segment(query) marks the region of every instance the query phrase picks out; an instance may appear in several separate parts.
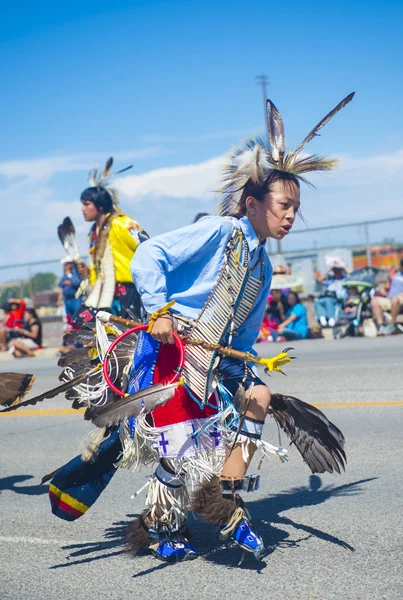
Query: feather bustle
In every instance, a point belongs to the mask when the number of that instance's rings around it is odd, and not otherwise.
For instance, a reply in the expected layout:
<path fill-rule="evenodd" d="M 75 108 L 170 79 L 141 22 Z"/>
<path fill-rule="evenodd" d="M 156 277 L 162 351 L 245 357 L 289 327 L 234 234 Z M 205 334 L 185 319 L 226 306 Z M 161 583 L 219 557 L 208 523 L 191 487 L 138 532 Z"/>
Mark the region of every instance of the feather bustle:
<path fill-rule="evenodd" d="M 272 394 L 270 409 L 270 413 L 282 429 L 290 438 L 313 473 L 334 472 L 340 472 L 345 469 L 346 457 L 344 446 L 345 440 L 341 431 L 318 409 L 294 397 L 280 394 Z"/>

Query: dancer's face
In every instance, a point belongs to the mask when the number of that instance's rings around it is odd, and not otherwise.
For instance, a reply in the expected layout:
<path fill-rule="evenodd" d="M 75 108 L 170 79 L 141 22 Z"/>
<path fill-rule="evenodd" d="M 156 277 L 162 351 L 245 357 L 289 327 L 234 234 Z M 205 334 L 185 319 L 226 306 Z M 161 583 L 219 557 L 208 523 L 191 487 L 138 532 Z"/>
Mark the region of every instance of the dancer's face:
<path fill-rule="evenodd" d="M 99 210 L 92 201 L 87 201 L 87 200 L 82 202 L 82 212 L 85 220 L 89 222 L 91 222 L 96 221 L 99 215 Z"/>
<path fill-rule="evenodd" d="M 295 218 L 300 206 L 300 190 L 294 182 L 287 180 L 276 180 L 270 186 L 270 190 L 261 202 L 251 196 L 246 199 L 247 215 L 255 231 L 261 240 L 265 239 L 269 237 L 280 240 L 284 238 L 292 228 Z"/>

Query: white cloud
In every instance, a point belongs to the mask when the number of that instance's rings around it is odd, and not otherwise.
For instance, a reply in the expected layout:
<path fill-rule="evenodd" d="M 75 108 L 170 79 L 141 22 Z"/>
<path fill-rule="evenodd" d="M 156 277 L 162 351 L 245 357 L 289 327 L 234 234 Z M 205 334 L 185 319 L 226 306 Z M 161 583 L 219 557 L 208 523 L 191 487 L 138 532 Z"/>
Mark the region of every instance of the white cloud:
<path fill-rule="evenodd" d="M 23 160 L 15 160 L 0 162 L 0 175 L 8 179 L 19 177 L 26 177 L 38 181 L 48 179 L 57 174 L 62 173 L 69 173 L 77 171 L 87 171 L 98 164 L 102 166 L 108 157 L 107 153 L 82 153 L 78 154 Z M 160 153 L 160 146 L 154 146 L 139 150 L 117 153 L 114 154 L 114 160 L 130 160 L 138 158 L 152 157 Z"/>
<path fill-rule="evenodd" d="M 90 168 L 98 161 L 101 165 L 106 156 L 95 153 L 22 161 L 9 161 L 0 163 L 0 192 L 2 211 L 0 226 L 2 263 L 18 263 L 52 258 L 59 259 L 64 253 L 57 238 L 56 227 L 67 214 L 72 217 L 79 235 L 81 250 L 86 253 L 85 235 L 89 225 L 82 220 L 78 199 L 70 200 L 57 176 Z M 344 157 L 339 169 L 333 173 L 315 175 L 310 178 L 318 189 L 302 186 L 302 210 L 310 227 L 375 219 L 403 215 L 402 191 L 403 187 L 403 150 L 389 155 L 364 158 Z M 153 235 L 188 224 L 198 211 L 213 212 L 218 198 L 215 192 L 220 186 L 220 172 L 225 159 L 220 155 L 203 162 L 153 170 L 137 175 L 128 175 L 115 181 L 122 194 L 121 199 L 122 207 L 134 216 L 149 233 Z M 158 152 L 158 148 L 115 154 L 118 163 Z M 347 239 L 353 243 L 354 230 L 349 230 Z M 383 236 L 394 235 L 386 230 Z M 302 233 L 294 241 L 302 240 Z M 287 244 L 291 242 L 292 234 L 287 240 Z M 302 223 L 295 227 L 303 228 Z"/>
<path fill-rule="evenodd" d="M 160 196 L 176 198 L 197 198 L 204 197 L 213 193 L 219 185 L 220 174 L 224 161 L 224 157 L 220 156 L 197 164 L 167 168 L 163 168 L 151 171 L 138 175 L 130 175 L 122 178 L 116 181 L 115 186 L 120 191 L 127 196 L 134 198 L 142 198 L 150 196 Z"/>

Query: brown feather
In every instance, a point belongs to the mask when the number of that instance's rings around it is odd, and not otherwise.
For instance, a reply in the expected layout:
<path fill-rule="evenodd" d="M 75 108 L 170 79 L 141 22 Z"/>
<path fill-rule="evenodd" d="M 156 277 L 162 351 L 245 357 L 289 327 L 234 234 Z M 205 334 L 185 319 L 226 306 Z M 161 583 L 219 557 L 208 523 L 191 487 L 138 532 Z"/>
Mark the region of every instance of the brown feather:
<path fill-rule="evenodd" d="M 345 440 L 341 431 L 318 409 L 294 397 L 280 394 L 272 394 L 269 412 L 283 430 L 290 438 L 313 473 L 334 472 L 340 473 L 340 468 L 345 469 L 346 457 L 344 446 Z"/>
<path fill-rule="evenodd" d="M 220 526 L 227 523 L 239 505 L 239 499 L 230 497 L 229 498 L 223 497 L 218 478 L 214 478 L 202 485 L 192 496 L 191 501 L 192 510 L 200 516 L 202 520 L 212 523 L 215 525 Z"/>
<path fill-rule="evenodd" d="M 165 404 L 174 396 L 178 384 L 171 384 L 167 385 L 157 384 L 126 397 L 122 397 L 114 403 L 110 403 L 101 407 L 92 407 L 87 409 L 84 416 L 85 420 L 90 420 L 98 427 L 106 427 L 115 425 L 129 418 L 138 416 L 141 412 L 147 414 L 151 412 L 156 408 Z"/>
<path fill-rule="evenodd" d="M 7 372 L 0 373 L 0 405 L 7 407 L 16 406 L 21 401 L 31 388 L 35 380 L 35 376 L 31 374 L 26 374 Z"/>
<path fill-rule="evenodd" d="M 109 157 L 106 162 L 106 163 L 102 172 L 102 179 L 104 179 L 108 178 L 111 169 L 113 164 L 113 157 Z"/>
<path fill-rule="evenodd" d="M 323 118 L 321 120 L 308 134 L 301 143 L 298 147 L 295 152 L 296 153 L 300 152 L 304 146 L 308 143 L 316 136 L 318 131 L 326 125 L 337 113 L 353 99 L 355 92 L 352 92 L 347 96 L 340 102 Z"/>
<path fill-rule="evenodd" d="M 147 526 L 144 519 L 149 513 L 149 511 L 145 511 L 142 515 L 134 520 L 129 526 L 127 532 L 125 540 L 125 544 L 128 552 L 136 556 L 144 547 L 149 545 L 150 539 Z"/>
<path fill-rule="evenodd" d="M 81 344 L 87 347 L 94 347 L 96 339 L 95 333 L 92 329 L 88 329 L 82 328 L 82 329 L 67 331 L 63 336 L 63 340 L 66 345 Z"/>
<path fill-rule="evenodd" d="M 285 134 L 283 120 L 280 113 L 272 101 L 268 99 L 266 102 L 267 126 L 268 126 L 268 137 L 270 145 L 274 148 L 278 150 L 281 155 L 285 152 Z"/>
<path fill-rule="evenodd" d="M 99 370 L 100 366 L 96 366 L 92 370 L 84 372 L 65 383 L 52 389 L 47 391 L 42 394 L 19 403 L 18 405 L 10 406 L 2 411 L 0 412 L 7 412 L 23 407 L 23 406 L 34 405 L 46 399 L 50 399 L 55 397 L 62 393 L 66 392 L 73 387 L 83 381 L 93 373 Z"/>

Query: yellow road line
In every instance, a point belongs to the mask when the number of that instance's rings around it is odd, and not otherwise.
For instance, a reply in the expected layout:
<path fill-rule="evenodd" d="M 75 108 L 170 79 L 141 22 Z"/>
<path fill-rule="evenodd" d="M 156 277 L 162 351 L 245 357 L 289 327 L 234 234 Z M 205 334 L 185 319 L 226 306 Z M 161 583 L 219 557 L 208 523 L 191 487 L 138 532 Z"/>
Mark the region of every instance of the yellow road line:
<path fill-rule="evenodd" d="M 81 409 L 75 410 L 71 408 L 56 408 L 54 409 L 30 409 L 3 413 L 2 415 L 0 410 L 0 417 L 26 416 L 24 417 L 35 416 L 73 415 L 83 414 L 85 409 Z M 358 407 L 403 406 L 403 400 L 399 401 L 377 401 L 371 402 L 365 401 L 359 402 L 345 402 L 313 403 L 312 405 L 319 408 L 341 408 Z"/>
<path fill-rule="evenodd" d="M 351 359 L 340 359 L 317 361 L 308 361 L 304 362 L 304 357 L 302 355 L 296 358 L 303 364 L 293 364 L 293 367 L 298 366 L 302 367 L 307 368 L 311 366 L 322 365 L 336 365 L 345 364 L 347 365 L 351 363 L 363 363 L 382 362 L 386 361 L 390 362 L 397 361 L 399 362 L 403 360 L 403 358 L 398 356 L 388 357 L 380 357 L 378 358 L 366 357 Z"/>
<path fill-rule="evenodd" d="M 41 416 L 64 415 L 83 414 L 85 409 L 80 409 L 76 410 L 71 408 L 58 408 L 53 409 L 33 409 L 19 410 L 8 412 L 1 414 L 1 410 L 0 413 L 1 417 L 24 416 Z"/>
<path fill-rule="evenodd" d="M 338 402 L 326 403 L 313 403 L 313 406 L 320 408 L 324 408 L 327 407 L 331 408 L 348 407 L 356 407 L 387 406 L 403 406 L 403 401 L 377 401 L 371 402 L 365 401 L 359 402 L 342 402 L 336 403 Z"/>

